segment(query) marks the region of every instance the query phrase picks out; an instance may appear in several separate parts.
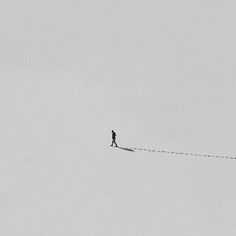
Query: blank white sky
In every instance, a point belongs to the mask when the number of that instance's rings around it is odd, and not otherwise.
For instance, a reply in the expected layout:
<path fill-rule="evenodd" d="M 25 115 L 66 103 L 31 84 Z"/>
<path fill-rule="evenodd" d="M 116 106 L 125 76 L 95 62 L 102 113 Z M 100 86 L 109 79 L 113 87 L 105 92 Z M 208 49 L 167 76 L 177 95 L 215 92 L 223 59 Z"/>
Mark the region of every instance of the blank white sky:
<path fill-rule="evenodd" d="M 111 128 L 117 131 L 118 145 L 166 149 L 177 151 L 230 155 L 236 154 L 235 141 L 236 99 L 235 64 L 236 54 L 235 11 L 236 5 L 234 1 L 131 1 L 73 1 L 69 0 L 11 1 L 2 0 L 0 11 L 0 137 L 1 144 L 0 177 L 0 233 L 5 236 L 24 235 L 167 235 L 235 235 L 236 228 L 233 220 L 236 216 L 235 161 L 180 158 L 148 153 L 130 153 L 109 149 Z"/>

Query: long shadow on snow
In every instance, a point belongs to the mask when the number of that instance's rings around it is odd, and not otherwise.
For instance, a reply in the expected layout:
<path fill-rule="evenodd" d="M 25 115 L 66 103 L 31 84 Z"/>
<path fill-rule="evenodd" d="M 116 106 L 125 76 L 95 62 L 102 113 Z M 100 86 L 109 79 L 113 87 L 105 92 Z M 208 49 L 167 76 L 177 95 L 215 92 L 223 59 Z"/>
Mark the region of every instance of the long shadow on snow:
<path fill-rule="evenodd" d="M 125 150 L 125 151 L 131 151 L 131 152 L 135 152 L 133 149 L 127 148 L 126 147 L 116 147 L 116 148 L 122 149 L 122 150 Z M 115 146 L 114 146 L 115 147 Z"/>

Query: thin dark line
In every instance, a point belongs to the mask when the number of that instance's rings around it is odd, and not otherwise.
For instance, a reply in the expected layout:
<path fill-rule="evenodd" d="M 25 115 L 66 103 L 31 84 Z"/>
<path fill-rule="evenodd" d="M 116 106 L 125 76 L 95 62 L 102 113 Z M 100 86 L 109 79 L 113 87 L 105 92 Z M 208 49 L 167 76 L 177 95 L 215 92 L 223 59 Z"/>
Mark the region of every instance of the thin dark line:
<path fill-rule="evenodd" d="M 204 157 L 217 158 L 232 159 L 236 159 L 236 157 L 230 156 L 215 155 L 207 154 L 190 153 L 186 152 L 179 152 L 163 150 L 154 149 L 138 148 L 132 147 L 134 148 L 130 148 L 130 149 L 142 151 L 151 152 L 156 152 L 169 154 L 176 155 L 183 155 L 187 156 L 185 155 L 192 156 Z"/>

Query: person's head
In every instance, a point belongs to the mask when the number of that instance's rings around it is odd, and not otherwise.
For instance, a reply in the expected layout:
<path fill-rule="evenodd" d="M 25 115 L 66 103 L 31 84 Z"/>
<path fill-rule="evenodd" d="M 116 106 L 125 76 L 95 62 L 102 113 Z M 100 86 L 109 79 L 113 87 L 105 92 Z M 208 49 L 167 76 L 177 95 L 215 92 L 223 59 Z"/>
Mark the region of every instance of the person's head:
<path fill-rule="evenodd" d="M 114 130 L 112 130 L 112 133 L 114 133 Z"/>

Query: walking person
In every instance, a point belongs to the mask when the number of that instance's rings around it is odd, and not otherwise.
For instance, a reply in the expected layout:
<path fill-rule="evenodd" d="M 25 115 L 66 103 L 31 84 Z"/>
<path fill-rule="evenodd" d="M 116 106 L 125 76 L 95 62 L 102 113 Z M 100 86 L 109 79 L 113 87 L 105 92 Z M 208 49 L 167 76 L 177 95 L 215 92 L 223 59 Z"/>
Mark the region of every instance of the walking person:
<path fill-rule="evenodd" d="M 116 146 L 117 148 L 118 146 L 116 142 L 116 132 L 115 134 L 114 130 L 112 130 L 112 142 L 111 146 L 113 146 L 114 143 Z"/>

